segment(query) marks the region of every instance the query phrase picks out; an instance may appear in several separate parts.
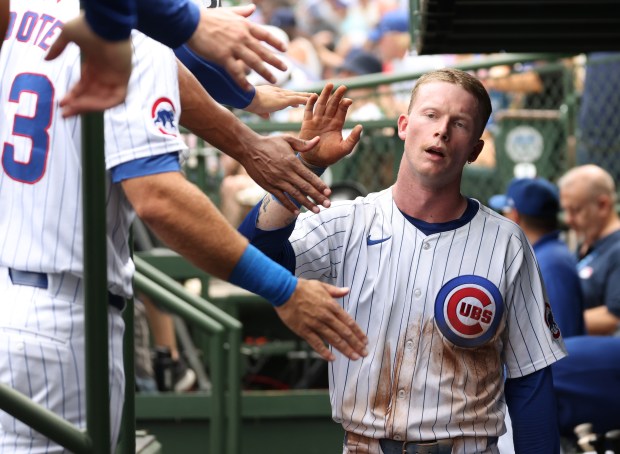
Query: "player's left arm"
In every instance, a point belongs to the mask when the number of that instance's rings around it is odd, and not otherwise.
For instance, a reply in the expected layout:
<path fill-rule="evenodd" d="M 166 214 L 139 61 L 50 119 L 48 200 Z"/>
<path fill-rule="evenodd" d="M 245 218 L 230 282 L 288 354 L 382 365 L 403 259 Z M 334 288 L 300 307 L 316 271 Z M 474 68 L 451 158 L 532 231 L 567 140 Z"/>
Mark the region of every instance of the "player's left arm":
<path fill-rule="evenodd" d="M 505 396 L 513 427 L 513 439 L 516 454 L 538 452 L 543 453 L 560 454 L 560 441 L 557 411 L 557 406 L 552 377 L 551 367 L 546 367 L 542 369 L 522 377 L 507 379 L 505 385 Z"/>

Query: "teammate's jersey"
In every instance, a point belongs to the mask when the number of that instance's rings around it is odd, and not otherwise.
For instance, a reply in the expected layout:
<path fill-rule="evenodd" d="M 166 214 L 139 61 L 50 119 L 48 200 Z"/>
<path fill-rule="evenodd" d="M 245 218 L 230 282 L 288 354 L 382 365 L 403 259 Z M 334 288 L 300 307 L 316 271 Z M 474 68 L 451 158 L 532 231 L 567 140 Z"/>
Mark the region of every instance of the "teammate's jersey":
<path fill-rule="evenodd" d="M 0 265 L 27 271 L 51 273 L 68 272 L 81 277 L 83 272 L 83 256 L 80 137 L 80 117 L 63 119 L 55 106 L 80 77 L 80 56 L 78 47 L 71 43 L 58 59 L 49 62 L 43 61 L 48 49 L 60 32 L 62 25 L 79 14 L 79 2 L 75 0 L 56 2 L 45 0 L 30 0 L 26 2 L 12 2 L 9 29 L 0 57 L 0 103 L 3 107 L 0 117 L 0 145 L 3 149 L 0 173 Z M 134 32 L 134 55 L 139 52 L 140 58 L 135 60 L 126 102 L 106 113 L 106 169 L 134 159 L 186 149 L 178 135 L 178 121 L 180 113 L 176 62 L 171 50 Z M 112 293 L 130 296 L 133 268 L 127 245 L 127 231 L 134 215 L 119 184 L 111 184 L 110 173 L 106 172 L 107 241 L 108 245 L 108 278 Z"/>
<path fill-rule="evenodd" d="M 337 360 L 328 367 L 333 418 L 347 431 L 375 439 L 385 438 L 410 441 L 468 437 L 493 437 L 502 434 L 505 409 L 503 398 L 504 364 L 509 378 L 519 377 L 543 368 L 565 356 L 562 339 L 547 304 L 533 252 L 523 233 L 514 223 L 480 205 L 470 221 L 457 228 L 427 235 L 418 230 L 395 206 L 391 188 L 353 201 L 339 202 L 318 214 L 306 213 L 300 216 L 290 239 L 296 258 L 296 274 L 301 277 L 318 279 L 339 286 L 350 287 L 350 293 L 340 301 L 345 309 L 368 335 L 369 355 L 357 361 L 351 361 L 336 352 Z"/>

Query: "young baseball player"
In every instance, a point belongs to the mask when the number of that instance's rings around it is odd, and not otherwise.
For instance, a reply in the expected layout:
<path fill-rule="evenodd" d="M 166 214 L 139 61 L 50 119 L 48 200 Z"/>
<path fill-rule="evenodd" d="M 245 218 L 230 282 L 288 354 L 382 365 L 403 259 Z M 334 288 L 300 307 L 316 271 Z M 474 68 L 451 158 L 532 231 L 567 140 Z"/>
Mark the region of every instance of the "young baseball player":
<path fill-rule="evenodd" d="M 340 355 L 328 368 L 333 417 L 345 429 L 344 452 L 383 454 L 430 452 L 444 454 L 498 453 L 497 439 L 504 431 L 506 404 L 513 420 L 515 446 L 518 453 L 559 453 L 559 438 L 550 364 L 565 356 L 563 343 L 546 299 L 534 254 L 523 232 L 512 222 L 459 192 L 464 164 L 475 161 L 484 144 L 479 138 L 492 111 L 488 94 L 478 80 L 464 71 L 446 69 L 428 73 L 418 80 L 412 92 L 409 111 L 398 118 L 398 135 L 404 142 L 404 151 L 396 183 L 391 188 L 351 201 L 338 202 L 317 214 L 292 215 L 268 196 L 249 214 L 240 228 L 253 243 L 302 277 L 320 278 L 323 282 L 350 287 L 350 293 L 339 300 L 342 307 L 365 329 L 369 339 L 369 355 L 355 363 Z M 330 96 L 332 85 L 327 85 L 320 96 L 307 103 L 302 130 L 303 137 L 320 133 L 320 144 L 302 159 L 318 173 L 350 152 L 361 134 L 359 126 L 343 141 L 341 131 L 350 100 L 343 99 L 344 86 Z"/>
<path fill-rule="evenodd" d="M 67 20 L 79 13 L 78 0 L 58 2 L 35 0 L 12 3 L 12 22 L 0 58 L 2 120 L 0 124 L 0 139 L 3 149 L 0 177 L 0 372 L 0 380 L 79 427 L 85 425 L 84 386 L 83 260 L 80 122 L 78 118 L 63 118 L 57 104 L 80 75 L 78 46 L 71 46 L 57 59 L 49 63 L 44 60 L 48 48 Z M 321 339 L 331 343 L 354 359 L 364 353 L 365 337 L 354 321 L 334 303 L 333 298 L 345 294 L 347 290 L 297 278 L 265 257 L 230 227 L 203 193 L 180 175 L 179 156 L 186 148 L 178 137 L 180 107 L 177 69 L 172 51 L 140 34 L 133 35 L 134 65 L 127 102 L 105 114 L 108 248 L 110 386 L 112 449 L 118 436 L 124 389 L 122 347 L 123 321 L 121 315 L 123 298 L 131 296 L 133 267 L 127 243 L 129 227 L 136 211 L 160 238 L 204 270 L 261 295 L 273 302 L 277 311 L 290 328 L 307 339 L 326 360 L 334 358 Z M 246 136 L 238 123 L 227 134 L 218 122 L 201 127 L 191 114 L 214 120 L 227 118 L 223 112 L 204 112 L 205 92 L 196 80 L 181 72 L 183 83 L 194 80 L 194 87 L 184 92 L 183 99 L 189 124 L 221 142 L 228 140 L 241 153 L 255 151 L 254 144 L 237 143 Z M 0 411 L 0 451 L 14 453 L 36 452 L 49 453 L 63 452 L 61 448 L 6 413 Z M 259 148 L 276 144 L 262 141 Z"/>

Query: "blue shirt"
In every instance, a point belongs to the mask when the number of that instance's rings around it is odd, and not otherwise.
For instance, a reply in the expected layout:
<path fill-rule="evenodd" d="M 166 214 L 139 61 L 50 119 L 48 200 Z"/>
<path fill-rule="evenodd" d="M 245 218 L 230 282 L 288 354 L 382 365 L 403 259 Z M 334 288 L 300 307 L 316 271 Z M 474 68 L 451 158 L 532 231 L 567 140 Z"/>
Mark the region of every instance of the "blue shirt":
<path fill-rule="evenodd" d="M 584 298 L 584 305 L 585 309 L 606 305 L 609 311 L 620 318 L 620 231 L 616 231 L 596 242 L 584 257 L 579 261 L 577 266 Z"/>
<path fill-rule="evenodd" d="M 583 299 L 580 280 L 577 271 L 577 260 L 565 244 L 559 238 L 559 230 L 541 237 L 533 246 L 554 318 L 564 338 L 585 334 L 585 326 L 583 316 Z"/>

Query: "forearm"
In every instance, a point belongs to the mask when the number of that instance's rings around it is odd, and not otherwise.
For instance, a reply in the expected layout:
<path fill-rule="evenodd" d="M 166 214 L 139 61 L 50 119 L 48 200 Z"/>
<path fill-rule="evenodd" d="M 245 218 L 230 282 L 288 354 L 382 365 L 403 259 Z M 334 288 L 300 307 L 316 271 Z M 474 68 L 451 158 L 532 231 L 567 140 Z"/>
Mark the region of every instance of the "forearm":
<path fill-rule="evenodd" d="M 182 113 L 180 119 L 180 124 L 215 147 L 242 163 L 245 155 L 253 144 L 262 138 L 240 121 L 235 115 L 215 101 L 186 67 L 178 60 L 178 73 Z"/>
<path fill-rule="evenodd" d="M 158 175 L 127 180 L 123 181 L 123 188 L 130 202 L 139 216 L 164 243 L 206 272 L 226 281 L 249 243 L 226 221 L 213 204 L 197 187 L 190 183 L 179 173 L 166 173 Z"/>
<path fill-rule="evenodd" d="M 610 335 L 615 333 L 618 328 L 620 323 L 620 319 L 609 311 L 606 305 L 602 305 L 594 308 L 588 309 L 584 311 L 584 317 L 587 333 L 593 335 Z"/>
<path fill-rule="evenodd" d="M 9 0 L 0 0 L 0 36 L 4 37 L 6 33 L 8 25 L 9 17 Z M 0 41 L 0 49 L 2 46 L 2 41 Z"/>

